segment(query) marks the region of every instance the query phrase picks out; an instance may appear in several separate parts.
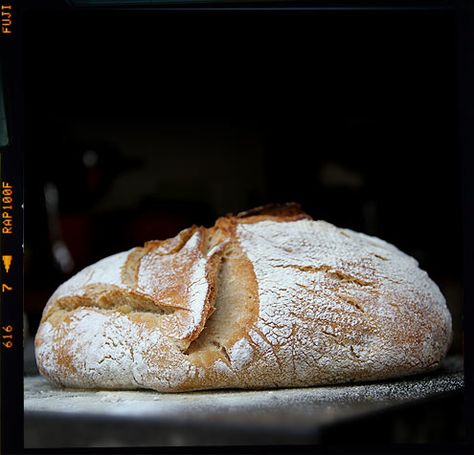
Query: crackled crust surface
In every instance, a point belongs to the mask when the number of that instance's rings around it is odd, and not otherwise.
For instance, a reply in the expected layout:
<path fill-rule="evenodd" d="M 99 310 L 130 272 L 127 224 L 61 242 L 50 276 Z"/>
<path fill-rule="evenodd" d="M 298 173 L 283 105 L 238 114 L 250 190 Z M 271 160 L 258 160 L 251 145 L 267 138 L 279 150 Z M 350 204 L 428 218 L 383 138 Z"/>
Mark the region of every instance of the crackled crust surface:
<path fill-rule="evenodd" d="M 213 228 L 190 227 L 172 239 L 149 242 L 143 247 L 109 257 L 85 269 L 58 288 L 47 304 L 35 341 L 37 362 L 41 373 L 53 381 L 66 386 L 104 388 L 149 388 L 166 392 L 220 388 L 291 387 L 377 379 L 412 374 L 434 368 L 445 355 L 451 341 L 451 318 L 443 296 L 436 285 L 412 258 L 380 239 L 337 227 L 323 221 L 314 221 L 294 205 L 258 209 L 218 219 Z"/>

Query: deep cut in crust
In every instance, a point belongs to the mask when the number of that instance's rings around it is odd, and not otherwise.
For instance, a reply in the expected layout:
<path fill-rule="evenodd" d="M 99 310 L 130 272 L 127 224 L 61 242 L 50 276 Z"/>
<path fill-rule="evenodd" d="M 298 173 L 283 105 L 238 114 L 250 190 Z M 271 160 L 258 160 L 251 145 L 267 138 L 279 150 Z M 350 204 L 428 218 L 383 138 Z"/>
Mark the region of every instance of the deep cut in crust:
<path fill-rule="evenodd" d="M 148 388 L 168 392 L 223 388 L 250 388 L 293 387 L 379 379 L 413 374 L 435 368 L 447 352 L 451 339 L 451 318 L 443 296 L 436 285 L 412 258 L 380 239 L 337 227 L 323 221 L 314 221 L 295 204 L 263 207 L 221 218 L 210 228 L 192 226 L 169 240 L 148 242 L 143 246 L 106 258 L 80 272 L 58 288 L 48 301 L 35 340 L 37 363 L 41 374 L 57 384 L 73 387 L 120 389 Z"/>

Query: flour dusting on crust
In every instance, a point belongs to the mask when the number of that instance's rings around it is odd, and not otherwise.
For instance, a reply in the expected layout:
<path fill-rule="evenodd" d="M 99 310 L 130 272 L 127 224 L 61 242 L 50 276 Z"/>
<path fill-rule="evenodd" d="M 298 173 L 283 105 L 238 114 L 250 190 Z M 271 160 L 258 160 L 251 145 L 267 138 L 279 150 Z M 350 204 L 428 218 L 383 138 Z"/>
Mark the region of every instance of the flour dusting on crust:
<path fill-rule="evenodd" d="M 154 330 L 134 315 L 124 315 L 117 312 L 106 311 L 94 308 L 83 308 L 73 313 L 64 323 L 57 327 L 46 321 L 39 329 L 42 342 L 36 349 L 36 359 L 42 370 L 47 371 L 50 379 L 60 384 L 72 387 L 125 388 L 150 387 L 165 389 L 178 386 L 190 371 L 197 369 L 184 359 L 177 348 L 158 330 Z M 176 359 L 171 368 L 162 369 L 158 367 L 160 357 L 167 351 L 173 352 Z M 51 345 L 56 345 L 56 350 L 51 350 Z M 64 356 L 68 356 L 68 362 L 64 362 Z"/>
<path fill-rule="evenodd" d="M 125 289 L 128 287 L 123 283 L 121 276 L 122 268 L 124 266 L 129 255 L 132 250 L 128 250 L 105 258 L 92 265 L 85 268 L 59 287 L 53 296 L 58 299 L 68 295 L 84 295 L 86 287 L 97 284 L 106 284 L 116 286 Z"/>
<path fill-rule="evenodd" d="M 317 379 L 328 382 L 342 378 L 350 379 L 381 376 L 393 372 L 420 370 L 439 360 L 443 354 L 451 334 L 446 329 L 450 324 L 450 317 L 439 289 L 418 266 L 416 261 L 393 246 L 379 239 L 345 229 L 340 229 L 324 221 L 300 220 L 291 222 L 263 221 L 251 224 L 239 224 L 237 230 L 238 237 L 255 270 L 259 289 L 260 317 L 251 335 L 253 342 L 264 351 L 270 350 L 272 354 L 268 357 L 286 382 L 303 383 Z"/>
<path fill-rule="evenodd" d="M 205 315 L 209 289 L 206 269 L 209 257 L 201 249 L 202 233 L 196 231 L 179 251 L 172 254 L 163 255 L 161 250 L 157 249 L 150 252 L 142 258 L 138 275 L 138 290 L 145 295 L 152 297 L 160 307 L 167 307 L 184 310 L 179 312 L 180 318 L 171 316 L 167 317 L 170 323 L 170 336 L 183 339 L 189 337 L 203 322 Z"/>

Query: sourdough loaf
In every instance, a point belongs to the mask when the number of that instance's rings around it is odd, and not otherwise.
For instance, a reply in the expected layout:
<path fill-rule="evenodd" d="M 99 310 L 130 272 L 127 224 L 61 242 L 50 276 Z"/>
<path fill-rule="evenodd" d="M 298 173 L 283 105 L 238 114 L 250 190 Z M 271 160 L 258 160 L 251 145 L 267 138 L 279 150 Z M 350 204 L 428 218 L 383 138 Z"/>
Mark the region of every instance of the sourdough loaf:
<path fill-rule="evenodd" d="M 381 379 L 418 373 L 435 368 L 446 354 L 451 338 L 451 317 L 439 288 L 418 265 L 417 261 L 383 240 L 314 220 L 291 204 L 285 206 L 266 208 L 221 218 L 211 228 L 189 227 L 170 240 L 148 242 L 143 246 L 106 258 L 86 268 L 59 287 L 47 302 L 35 340 L 36 358 L 40 372 L 54 383 L 71 387 L 122 389 L 148 388 L 164 392 L 190 391 L 202 389 L 292 387 Z"/>

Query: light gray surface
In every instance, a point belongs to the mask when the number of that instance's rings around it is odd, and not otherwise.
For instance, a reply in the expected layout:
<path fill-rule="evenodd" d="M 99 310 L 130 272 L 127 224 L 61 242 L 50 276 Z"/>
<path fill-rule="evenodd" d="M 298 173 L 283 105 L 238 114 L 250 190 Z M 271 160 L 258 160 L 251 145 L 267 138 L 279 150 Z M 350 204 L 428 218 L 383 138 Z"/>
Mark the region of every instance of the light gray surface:
<path fill-rule="evenodd" d="M 63 389 L 53 386 L 40 376 L 26 377 L 24 386 L 25 396 L 25 434 L 31 433 L 27 422 L 37 422 L 41 419 L 62 424 L 78 422 L 128 422 L 134 424 L 154 425 L 156 437 L 161 443 L 173 445 L 169 438 L 183 444 L 196 444 L 195 439 L 198 433 L 202 439 L 207 429 L 212 428 L 214 435 L 209 438 L 224 443 L 231 443 L 224 435 L 229 432 L 248 441 L 258 434 L 265 444 L 265 435 L 273 435 L 285 442 L 314 437 L 320 428 L 349 419 L 387 410 L 401 404 L 414 402 L 460 391 L 464 383 L 461 358 L 450 358 L 440 370 L 428 375 L 367 384 L 255 391 L 220 391 L 167 394 L 150 391 L 98 391 L 75 389 Z M 25 442 L 26 446 L 42 446 L 41 439 L 36 432 L 35 441 Z M 166 428 L 166 442 L 157 434 Z M 115 442 L 120 445 L 120 437 L 115 436 Z M 106 442 L 96 445 L 110 445 Z"/>

